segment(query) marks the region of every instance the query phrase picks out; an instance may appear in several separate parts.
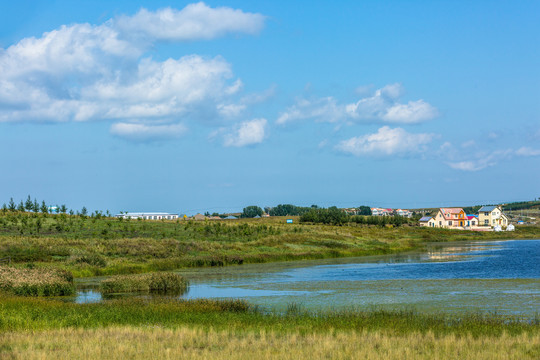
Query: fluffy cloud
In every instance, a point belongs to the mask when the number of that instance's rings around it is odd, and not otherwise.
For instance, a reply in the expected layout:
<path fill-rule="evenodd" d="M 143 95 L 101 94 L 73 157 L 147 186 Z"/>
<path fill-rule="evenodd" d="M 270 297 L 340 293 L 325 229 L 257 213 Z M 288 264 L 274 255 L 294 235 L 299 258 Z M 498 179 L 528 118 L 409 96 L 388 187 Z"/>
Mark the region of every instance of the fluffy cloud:
<path fill-rule="evenodd" d="M 154 125 L 150 125 L 131 123 L 116 123 L 111 126 L 111 133 L 114 135 L 125 138 L 132 141 L 143 142 L 167 139 L 174 139 L 179 137 L 185 133 L 187 129 L 184 125 L 180 124 Z"/>
<path fill-rule="evenodd" d="M 379 156 L 402 155 L 426 151 L 426 144 L 430 143 L 435 135 L 425 133 L 415 134 L 409 133 L 401 128 L 392 128 L 385 126 L 379 129 L 376 133 L 350 138 L 339 143 L 336 147 L 337 150 L 357 156 Z"/>
<path fill-rule="evenodd" d="M 246 121 L 239 124 L 235 126 L 229 131 L 224 134 L 224 145 L 228 147 L 241 147 L 255 144 L 260 143 L 264 140 L 266 131 L 267 123 L 267 119 L 253 119 L 255 120 Z"/>
<path fill-rule="evenodd" d="M 100 25 L 78 24 L 60 27 L 37 38 L 26 38 L 0 52 L 0 122 L 12 121 L 78 121 L 101 120 L 122 121 L 111 128 L 112 133 L 119 136 L 137 137 L 147 130 L 150 137 L 165 136 L 164 124 L 176 124 L 179 118 L 196 119 L 209 119 L 239 116 L 245 105 L 234 99 L 243 83 L 234 77 L 230 64 L 220 57 L 209 58 L 193 55 L 158 62 L 144 55 L 156 41 L 176 41 L 210 39 L 232 33 L 255 34 L 264 26 L 264 16 L 224 7 L 212 8 L 202 3 L 196 3 L 179 10 L 168 8 L 153 12 L 143 9 L 133 16 L 119 16 Z M 168 125 L 175 129 L 174 134 L 180 133 L 178 125 Z"/>
<path fill-rule="evenodd" d="M 231 33 L 237 33 L 256 34 L 262 29 L 265 17 L 260 14 L 248 13 L 238 10 L 225 7 L 212 8 L 200 1 L 199 3 L 187 5 L 183 10 L 167 8 L 153 12 L 143 9 L 133 16 L 121 16 L 113 20 L 112 25 L 125 34 L 136 35 L 154 39 L 176 41 L 211 39 Z"/>
<path fill-rule="evenodd" d="M 304 99 L 300 99 L 279 116 L 277 123 L 282 124 L 296 120 L 309 119 L 313 119 L 321 121 L 336 122 L 341 120 L 354 121 L 377 121 L 387 123 L 392 123 L 409 124 L 418 123 L 430 120 L 438 116 L 438 112 L 436 108 L 423 100 L 411 101 L 405 104 L 398 102 L 404 93 L 404 87 L 400 84 L 392 84 L 379 89 L 371 96 L 365 97 L 354 103 L 346 104 L 338 104 L 336 100 L 332 97 L 310 100 Z"/>

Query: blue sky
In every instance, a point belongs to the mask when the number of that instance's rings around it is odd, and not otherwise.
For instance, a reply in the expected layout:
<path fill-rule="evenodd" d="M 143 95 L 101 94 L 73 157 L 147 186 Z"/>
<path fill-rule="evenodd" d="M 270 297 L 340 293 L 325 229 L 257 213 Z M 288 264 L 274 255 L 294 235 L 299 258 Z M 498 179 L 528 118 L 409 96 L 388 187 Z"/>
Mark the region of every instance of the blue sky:
<path fill-rule="evenodd" d="M 208 1 L 200 4 L 181 1 L 55 1 L 1 2 L 0 11 L 0 202 L 27 198 L 28 194 L 53 204 L 66 204 L 70 207 L 117 211 L 222 212 L 239 210 L 248 205 L 271 206 L 286 202 L 299 205 L 342 206 L 428 207 L 496 203 L 540 197 L 540 3 L 533 1 L 325 1 Z"/>

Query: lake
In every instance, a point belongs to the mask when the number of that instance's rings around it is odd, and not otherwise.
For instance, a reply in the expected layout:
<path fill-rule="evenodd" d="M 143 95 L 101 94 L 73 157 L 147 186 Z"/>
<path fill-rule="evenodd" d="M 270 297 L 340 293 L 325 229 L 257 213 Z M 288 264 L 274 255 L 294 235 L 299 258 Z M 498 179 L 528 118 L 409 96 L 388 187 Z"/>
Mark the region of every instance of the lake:
<path fill-rule="evenodd" d="M 267 309 L 281 311 L 289 304 L 296 303 L 307 309 L 319 310 L 355 308 L 366 309 L 414 309 L 425 312 L 458 312 L 487 311 L 505 314 L 532 316 L 540 311 L 540 240 L 514 240 L 512 241 L 444 243 L 430 244 L 423 253 L 287 262 L 198 269 L 186 269 L 178 272 L 190 280 L 189 290 L 180 298 L 241 298 Z M 74 300 L 78 302 L 89 302 L 102 301 L 101 293 L 91 289 L 83 289 L 95 280 L 80 283 L 81 289 Z M 138 295 L 152 298 L 151 295 Z"/>

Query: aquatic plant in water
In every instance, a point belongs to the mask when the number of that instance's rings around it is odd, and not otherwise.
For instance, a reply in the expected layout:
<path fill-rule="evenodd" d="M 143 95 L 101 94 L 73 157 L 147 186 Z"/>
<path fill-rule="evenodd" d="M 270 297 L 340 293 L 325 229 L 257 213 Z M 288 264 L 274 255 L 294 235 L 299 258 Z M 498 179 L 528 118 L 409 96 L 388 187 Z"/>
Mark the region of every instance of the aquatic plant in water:
<path fill-rule="evenodd" d="M 113 276 L 101 282 L 100 287 L 103 293 L 137 292 L 148 292 L 171 293 L 180 294 L 186 292 L 189 282 L 180 275 L 169 272 L 160 272 L 158 273 L 122 275 Z"/>

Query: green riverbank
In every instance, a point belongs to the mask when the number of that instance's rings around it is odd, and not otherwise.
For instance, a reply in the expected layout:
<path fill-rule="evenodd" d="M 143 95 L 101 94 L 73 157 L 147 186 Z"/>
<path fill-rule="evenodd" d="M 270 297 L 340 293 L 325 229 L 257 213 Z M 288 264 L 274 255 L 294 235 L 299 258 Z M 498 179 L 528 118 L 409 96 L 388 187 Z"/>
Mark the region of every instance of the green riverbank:
<path fill-rule="evenodd" d="M 354 224 L 350 223 L 342 226 L 299 224 L 286 224 L 284 216 L 265 219 L 244 219 L 229 221 L 131 221 L 108 218 L 85 218 L 61 214 L 44 216 L 33 214 L 9 214 L 1 217 L 0 240 L 0 258 L 8 258 L 15 267 L 41 267 L 68 270 L 76 277 L 85 277 L 120 274 L 143 273 L 193 267 L 206 267 L 307 259 L 319 259 L 397 253 L 423 249 L 427 242 L 467 241 L 539 238 L 540 227 L 519 227 L 513 232 L 479 232 L 423 228 L 410 224 L 397 227 L 384 227 Z M 39 219 L 39 229 L 36 224 Z"/>

